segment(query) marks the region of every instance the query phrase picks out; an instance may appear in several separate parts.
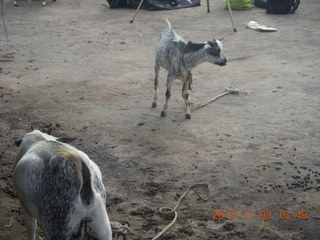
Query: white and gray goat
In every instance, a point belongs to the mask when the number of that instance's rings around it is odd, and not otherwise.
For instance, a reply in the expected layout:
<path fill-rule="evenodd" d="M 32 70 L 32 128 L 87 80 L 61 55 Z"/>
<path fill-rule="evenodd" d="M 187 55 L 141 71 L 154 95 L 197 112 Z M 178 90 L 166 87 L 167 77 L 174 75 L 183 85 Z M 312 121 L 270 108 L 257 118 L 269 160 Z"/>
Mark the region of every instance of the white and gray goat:
<path fill-rule="evenodd" d="M 86 227 L 100 240 L 112 240 L 111 228 L 105 205 L 106 199 L 106 194 L 99 168 L 85 153 L 75 148 L 68 144 L 61 142 L 55 137 L 49 135 L 37 130 L 35 130 L 25 135 L 21 140 L 15 142 L 19 147 L 16 159 L 13 177 L 15 187 L 18 193 L 21 205 L 26 221 L 26 225 L 28 236 L 28 240 L 35 240 L 37 221 L 41 223 L 44 233 L 45 240 L 67 240 L 77 237 L 84 237 Z"/>
<path fill-rule="evenodd" d="M 222 52 L 223 47 L 221 41 L 213 39 L 212 41 L 208 41 L 204 43 L 194 43 L 190 41 L 186 43 L 184 39 L 175 32 L 171 27 L 170 23 L 167 19 L 168 27 L 163 30 L 156 48 L 155 71 L 154 87 L 155 91 L 152 107 L 155 108 L 157 105 L 157 94 L 158 82 L 160 67 L 164 68 L 168 71 L 167 80 L 167 89 L 165 94 L 166 100 L 160 116 L 166 116 L 168 105 L 168 101 L 171 95 L 171 89 L 174 79 L 179 79 L 183 81 L 182 94 L 185 104 L 185 113 L 187 119 L 191 119 L 189 90 L 191 90 L 192 78 L 191 70 L 203 62 L 209 62 L 223 67 L 227 61 Z"/>

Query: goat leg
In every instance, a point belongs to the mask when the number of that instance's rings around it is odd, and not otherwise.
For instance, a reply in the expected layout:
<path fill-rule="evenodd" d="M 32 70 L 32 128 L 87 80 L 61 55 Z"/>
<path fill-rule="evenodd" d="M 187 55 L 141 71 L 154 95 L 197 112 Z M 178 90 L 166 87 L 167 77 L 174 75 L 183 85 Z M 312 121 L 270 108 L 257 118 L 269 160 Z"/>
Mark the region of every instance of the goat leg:
<path fill-rule="evenodd" d="M 164 117 L 166 116 L 166 114 L 168 106 L 168 102 L 171 96 L 171 89 L 174 78 L 172 74 L 169 73 L 167 79 L 167 89 L 165 95 L 166 98 L 165 103 L 163 109 L 162 113 L 161 111 L 161 116 Z"/>
<path fill-rule="evenodd" d="M 20 201 L 22 210 L 23 210 L 25 222 L 26 223 L 26 227 L 28 236 L 28 240 L 35 240 L 36 238 L 37 220 L 32 216 L 29 213 L 24 204 L 22 201 Z"/>
<path fill-rule="evenodd" d="M 160 67 L 160 65 L 156 63 L 155 66 L 155 72 L 154 87 L 155 92 L 154 94 L 154 98 L 152 104 L 152 108 L 156 108 L 157 104 L 157 94 L 158 82 Z"/>
<path fill-rule="evenodd" d="M 185 107 L 186 119 L 191 119 L 190 103 L 189 94 L 189 88 L 190 82 L 189 84 L 189 79 L 183 83 L 182 93 L 182 97 L 183 97 L 185 103 Z"/>

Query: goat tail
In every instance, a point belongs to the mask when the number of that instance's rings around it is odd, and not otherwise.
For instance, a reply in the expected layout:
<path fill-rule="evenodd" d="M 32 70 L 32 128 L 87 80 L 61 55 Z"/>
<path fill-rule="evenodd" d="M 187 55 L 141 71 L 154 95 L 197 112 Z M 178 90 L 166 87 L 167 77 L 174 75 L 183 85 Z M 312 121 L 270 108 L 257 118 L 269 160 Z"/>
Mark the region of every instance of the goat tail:
<path fill-rule="evenodd" d="M 170 20 L 169 22 L 168 18 L 164 19 L 166 20 L 168 27 L 169 28 L 171 29 L 172 28 L 171 25 Z"/>
<path fill-rule="evenodd" d="M 76 165 L 76 171 L 80 188 L 80 195 L 81 199 L 84 204 L 89 205 L 92 201 L 93 197 L 93 193 L 91 185 L 91 175 L 88 166 L 84 160 L 79 154 L 76 150 L 70 149 L 60 149 L 57 154 L 58 156 L 68 160 L 73 161 Z"/>

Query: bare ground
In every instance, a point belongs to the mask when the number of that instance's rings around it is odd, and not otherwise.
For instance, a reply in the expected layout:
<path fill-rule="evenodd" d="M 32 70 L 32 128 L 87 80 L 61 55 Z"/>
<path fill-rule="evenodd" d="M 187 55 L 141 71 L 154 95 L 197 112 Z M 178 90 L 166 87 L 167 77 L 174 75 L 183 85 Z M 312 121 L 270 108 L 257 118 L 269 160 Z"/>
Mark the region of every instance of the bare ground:
<path fill-rule="evenodd" d="M 39 1 L 21 2 L 19 7 L 13 7 L 11 2 L 5 1 L 6 19 L 10 44 L 5 43 L 4 30 L 0 27 L 0 80 L 0 239 L 26 239 L 26 233 L 17 197 L 12 185 L 12 171 L 16 148 L 13 142 L 30 130 L 31 125 L 43 130 L 53 129 L 52 135 L 77 138 L 71 143 L 87 153 L 101 168 L 108 193 L 108 210 L 111 220 L 129 223 L 133 232 L 129 239 L 151 239 L 170 221 L 170 217 L 159 214 L 158 209 L 163 206 L 174 206 L 177 200 L 190 185 L 201 182 L 210 183 L 210 198 L 205 202 L 191 192 L 178 208 L 178 221 L 162 239 L 320 239 L 320 152 L 319 147 L 320 129 L 319 86 L 320 6 L 317 0 L 302 1 L 297 13 L 290 15 L 267 15 L 263 9 L 255 8 L 248 11 L 233 11 L 237 33 L 233 33 L 228 13 L 218 1 L 213 1 L 211 14 L 206 12 L 206 5 L 189 9 L 155 12 L 141 11 L 133 24 L 129 23 L 134 13 L 132 9 L 111 10 L 101 1 L 87 1 L 59 0 L 42 7 Z M 222 93 L 225 87 L 234 87 L 242 91 L 240 95 L 228 95 L 203 108 L 194 110 L 191 120 L 185 120 L 181 98 L 181 83 L 176 81 L 166 118 L 159 117 L 164 98 L 166 73 L 162 70 L 158 109 L 151 109 L 153 93 L 153 65 L 156 45 L 160 32 L 165 26 L 164 17 L 169 18 L 176 31 L 186 39 L 198 42 L 224 37 L 225 55 L 230 59 L 246 57 L 229 62 L 224 68 L 204 63 L 195 69 L 192 100 L 201 102 Z M 279 29 L 275 33 L 264 33 L 245 28 L 250 19 Z M 238 214 L 235 219 L 214 219 L 214 210 Z M 290 218 L 281 219 L 279 211 L 288 211 Z"/>

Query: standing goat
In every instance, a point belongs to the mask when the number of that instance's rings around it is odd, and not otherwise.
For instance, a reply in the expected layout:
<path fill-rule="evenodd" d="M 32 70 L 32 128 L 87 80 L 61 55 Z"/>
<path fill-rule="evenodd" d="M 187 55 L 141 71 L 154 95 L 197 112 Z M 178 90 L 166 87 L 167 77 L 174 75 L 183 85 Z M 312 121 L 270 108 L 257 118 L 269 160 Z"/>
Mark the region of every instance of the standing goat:
<path fill-rule="evenodd" d="M 167 80 L 166 100 L 161 115 L 162 117 L 166 116 L 168 105 L 168 101 L 171 95 L 171 89 L 174 79 L 179 79 L 183 81 L 182 96 L 185 102 L 185 111 L 187 119 L 191 119 L 189 90 L 191 90 L 192 78 L 191 70 L 201 63 L 208 62 L 221 66 L 225 65 L 227 61 L 222 52 L 223 47 L 221 41 L 218 40 L 208 41 L 204 43 L 194 43 L 190 42 L 186 43 L 183 38 L 176 33 L 171 27 L 170 22 L 166 19 L 168 24 L 168 28 L 164 29 L 161 34 L 160 39 L 157 45 L 155 64 L 155 77 L 154 84 L 155 92 L 152 106 L 154 109 L 157 105 L 157 91 L 160 66 L 164 68 L 168 71 Z"/>
<path fill-rule="evenodd" d="M 16 141 L 16 143 L 19 147 L 16 159 L 13 178 L 15 187 L 18 193 L 21 205 L 26 221 L 26 226 L 28 234 L 28 240 L 35 240 L 35 234 L 38 221 L 42 223 L 44 234 L 46 240 L 68 240 L 74 237 L 82 237 L 85 233 L 86 224 L 99 240 L 112 240 L 111 228 L 105 205 L 106 197 L 105 188 L 102 181 L 101 173 L 97 165 L 84 153 L 68 144 L 60 142 L 57 138 L 35 130 L 24 136 L 22 140 Z"/>

